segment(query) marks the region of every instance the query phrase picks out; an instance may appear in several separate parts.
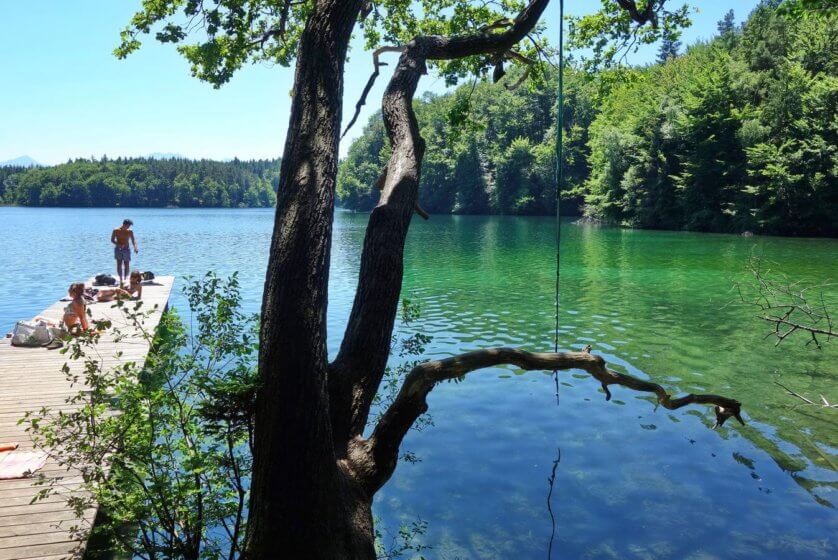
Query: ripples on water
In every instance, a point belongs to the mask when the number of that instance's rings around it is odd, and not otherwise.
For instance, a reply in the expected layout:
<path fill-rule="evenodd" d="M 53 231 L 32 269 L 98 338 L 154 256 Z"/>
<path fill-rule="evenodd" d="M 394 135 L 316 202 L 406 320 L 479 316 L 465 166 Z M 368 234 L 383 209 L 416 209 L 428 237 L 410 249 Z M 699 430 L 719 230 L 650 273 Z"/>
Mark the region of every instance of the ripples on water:
<path fill-rule="evenodd" d="M 766 330 L 730 291 L 752 251 L 778 262 L 788 274 L 809 281 L 835 280 L 838 242 L 603 229 L 565 224 L 563 231 L 561 346 L 578 349 L 589 343 L 617 369 L 659 380 L 675 392 L 706 391 L 722 393 L 742 399 L 750 425 L 712 431 L 712 412 L 699 408 L 666 411 L 644 397 L 618 387 L 608 403 L 596 384 L 580 373 L 561 372 L 561 405 L 556 408 L 551 375 L 500 368 L 472 373 L 465 383 L 439 385 L 429 399 L 435 426 L 409 435 L 404 445 L 423 461 L 402 465 L 376 500 L 376 513 L 390 531 L 419 517 L 430 523 L 423 540 L 433 546 L 429 558 L 544 558 L 552 527 L 544 498 L 557 447 L 562 452 L 551 497 L 557 524 L 553 558 L 834 558 L 837 453 L 835 412 L 799 407 L 770 382 L 777 376 L 804 394 L 832 393 L 835 377 L 836 345 L 817 353 L 792 340 L 777 349 L 761 337 Z M 179 276 L 239 270 L 248 310 L 259 309 L 273 216 L 270 210 L 40 209 L 0 208 L 0 327 L 7 331 L 17 319 L 32 316 L 58 298 L 71 281 L 113 269 L 108 233 L 126 217 L 133 218 L 140 246 L 137 267 Z M 554 227 L 550 218 L 433 217 L 429 222 L 414 222 L 406 251 L 405 295 L 422 306 L 422 318 L 411 326 L 434 336 L 427 356 L 441 357 L 485 346 L 516 345 L 538 351 L 553 347 Z M 337 213 L 330 287 L 329 342 L 332 353 L 337 349 L 353 297 L 366 216 Z M 173 305 L 184 308 L 184 298 L 175 294 Z"/>

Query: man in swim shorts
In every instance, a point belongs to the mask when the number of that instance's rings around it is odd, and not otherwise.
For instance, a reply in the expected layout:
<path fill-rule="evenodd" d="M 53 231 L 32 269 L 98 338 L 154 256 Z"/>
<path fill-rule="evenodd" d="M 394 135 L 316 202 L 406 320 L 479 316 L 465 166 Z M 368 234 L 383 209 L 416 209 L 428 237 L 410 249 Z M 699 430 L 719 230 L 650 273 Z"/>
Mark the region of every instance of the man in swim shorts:
<path fill-rule="evenodd" d="M 119 277 L 120 287 L 129 276 L 131 253 L 129 242 L 133 244 L 134 251 L 138 253 L 137 243 L 134 234 L 131 230 L 133 223 L 130 219 L 125 219 L 120 227 L 113 230 L 111 238 L 111 242 L 115 245 L 114 254 L 116 261 L 117 273 Z"/>

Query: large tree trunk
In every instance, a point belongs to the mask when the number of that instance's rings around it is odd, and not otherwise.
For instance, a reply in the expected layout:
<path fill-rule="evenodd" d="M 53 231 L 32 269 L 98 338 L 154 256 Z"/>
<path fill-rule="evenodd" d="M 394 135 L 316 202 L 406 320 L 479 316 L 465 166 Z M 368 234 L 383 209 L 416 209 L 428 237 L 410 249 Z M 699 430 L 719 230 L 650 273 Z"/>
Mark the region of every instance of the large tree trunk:
<path fill-rule="evenodd" d="M 259 366 L 262 385 L 258 394 L 255 422 L 254 460 L 247 543 L 248 558 L 374 558 L 370 501 L 340 468 L 335 456 L 326 389 L 327 350 L 326 345 L 327 289 L 342 102 L 344 62 L 350 37 L 362 3 L 358 0 L 323 0 L 316 2 L 300 42 L 290 119 L 280 174 L 276 214 L 263 300 Z"/>
<path fill-rule="evenodd" d="M 691 395 L 672 399 L 660 385 L 607 370 L 603 359 L 587 354 L 533 354 L 514 349 L 492 349 L 416 366 L 368 439 L 362 436 L 386 365 L 402 281 L 404 244 L 417 197 L 424 146 L 411 102 L 428 61 L 478 55 L 503 56 L 534 27 L 550 0 L 531 0 L 514 21 L 504 20 L 490 30 L 463 37 L 422 36 L 397 49 L 403 54 L 384 95 L 382 112 L 393 151 L 380 182 L 382 197 L 370 217 L 362 255 L 358 289 L 345 336 L 335 363 L 327 364 L 326 331 L 327 290 L 343 86 L 343 67 L 350 35 L 361 9 L 362 0 L 320 0 L 315 3 L 300 42 L 290 123 L 282 163 L 275 224 L 264 294 L 259 363 L 261 386 L 257 395 L 254 458 L 245 558 L 375 559 L 372 496 L 393 475 L 402 439 L 418 416 L 427 409 L 426 397 L 436 383 L 477 369 L 510 362 L 526 369 L 585 369 L 599 381 L 610 398 L 609 384 L 654 393 L 663 406 L 672 409 L 691 404 L 715 404 L 718 425 L 731 416 L 739 419 L 740 403 L 717 395 Z"/>
<path fill-rule="evenodd" d="M 264 293 L 259 363 L 261 385 L 257 399 L 253 473 L 246 549 L 248 558 L 375 558 L 371 498 L 393 470 L 374 462 L 370 441 L 362 438 L 370 407 L 386 365 L 401 284 L 404 241 L 416 199 L 423 145 L 410 103 L 427 57 L 444 52 L 438 59 L 506 49 L 523 35 L 517 33 L 498 38 L 484 35 L 464 41 L 435 37 L 407 47 L 411 54 L 403 57 L 385 96 L 384 113 L 394 151 L 379 205 L 371 216 L 364 247 L 358 292 L 339 357 L 330 369 L 327 364 L 326 331 L 327 290 L 343 84 L 343 66 L 349 39 L 363 2 L 356 0 L 321 0 L 316 2 L 301 39 L 289 128 L 281 167 L 275 225 Z M 548 0 L 532 0 L 536 10 L 525 9 L 515 31 L 532 28 Z"/>

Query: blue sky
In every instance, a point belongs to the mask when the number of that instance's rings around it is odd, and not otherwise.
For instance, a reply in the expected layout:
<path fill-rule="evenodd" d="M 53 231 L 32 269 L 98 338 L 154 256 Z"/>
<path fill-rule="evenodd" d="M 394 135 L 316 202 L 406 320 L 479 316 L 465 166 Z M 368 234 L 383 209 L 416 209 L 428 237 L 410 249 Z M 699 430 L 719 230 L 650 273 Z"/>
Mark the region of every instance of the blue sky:
<path fill-rule="evenodd" d="M 263 65 L 244 68 L 220 91 L 190 76 L 188 64 L 171 48 L 147 39 L 139 52 L 120 62 L 111 54 L 118 41 L 118 35 L 141 0 L 0 0 L 0 67 L 3 78 L 0 88 L 0 162 L 26 154 L 44 164 L 62 163 L 69 158 L 144 155 L 154 152 L 171 152 L 197 158 L 266 158 L 282 154 L 294 70 Z M 694 0 L 700 11 L 694 15 L 694 25 L 682 37 L 685 44 L 714 35 L 716 22 L 732 7 L 739 23 L 750 11 L 758 0 Z M 345 109 L 348 118 L 371 71 L 371 60 L 356 41 L 346 68 Z M 376 108 L 388 76 L 383 72 L 359 121 L 341 145 L 342 154 Z M 575 15 L 599 5 L 591 0 L 566 0 L 568 12 Z M 554 1 L 545 16 L 550 34 L 557 37 L 558 1 Z M 428 75 L 419 90 L 444 91 L 443 81 Z M 633 63 L 644 63 L 654 59 L 654 48 L 632 57 Z"/>

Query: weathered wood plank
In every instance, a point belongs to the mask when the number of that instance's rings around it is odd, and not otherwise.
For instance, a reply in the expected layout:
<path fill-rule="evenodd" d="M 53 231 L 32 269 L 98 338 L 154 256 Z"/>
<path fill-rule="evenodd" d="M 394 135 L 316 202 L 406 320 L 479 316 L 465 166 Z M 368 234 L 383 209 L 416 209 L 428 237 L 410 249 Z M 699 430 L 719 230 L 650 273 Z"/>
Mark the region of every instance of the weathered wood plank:
<path fill-rule="evenodd" d="M 74 512 L 67 508 L 56 510 L 57 511 L 40 513 L 36 515 L 26 514 L 12 516 L 0 517 L 0 529 L 7 527 L 21 525 L 29 525 L 35 523 L 61 523 L 61 526 L 70 526 L 78 522 Z M 90 509 L 90 515 L 85 517 L 91 519 L 95 516 L 95 510 Z"/>
<path fill-rule="evenodd" d="M 66 540 L 62 542 L 36 545 L 26 545 L 19 547 L 0 549 L 0 560 L 28 560 L 47 555 L 59 555 L 64 554 L 69 556 L 73 550 L 78 547 L 78 543 L 70 540 Z"/>

